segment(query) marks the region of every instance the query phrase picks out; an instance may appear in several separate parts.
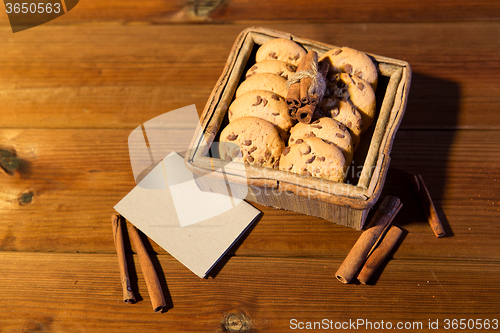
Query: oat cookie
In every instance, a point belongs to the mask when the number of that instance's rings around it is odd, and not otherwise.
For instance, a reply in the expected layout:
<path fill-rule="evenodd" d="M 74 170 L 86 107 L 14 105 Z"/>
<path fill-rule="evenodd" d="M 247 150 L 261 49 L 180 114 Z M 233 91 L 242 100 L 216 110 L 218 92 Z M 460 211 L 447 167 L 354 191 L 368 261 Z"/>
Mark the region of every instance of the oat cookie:
<path fill-rule="evenodd" d="M 229 107 L 228 113 L 229 115 L 229 123 L 239 118 L 247 116 L 255 116 L 266 120 L 275 125 L 278 132 L 285 142 L 288 136 L 289 129 L 293 126 L 294 122 L 289 116 L 287 110 L 288 110 L 284 98 L 272 92 L 263 90 L 253 90 L 243 94 L 234 100 Z"/>
<path fill-rule="evenodd" d="M 351 136 L 345 125 L 331 118 L 325 117 L 316 120 L 309 124 L 301 123 L 299 122 L 290 129 L 289 145 L 294 144 L 297 140 L 309 137 L 317 137 L 321 139 L 325 142 L 337 146 L 342 152 L 345 158 L 346 165 L 350 165 L 353 155 L 353 148 Z"/>
<path fill-rule="evenodd" d="M 363 124 L 361 115 L 352 104 L 350 101 L 344 101 L 337 99 L 325 98 L 320 102 L 318 107 L 321 115 L 336 120 L 346 126 L 351 136 L 353 148 L 354 152 L 359 145 L 362 132 L 362 124 Z"/>
<path fill-rule="evenodd" d="M 335 72 L 343 72 L 360 78 L 368 82 L 374 90 L 376 90 L 378 79 L 377 69 L 371 58 L 366 54 L 360 51 L 347 47 L 340 48 L 336 48 L 328 51 L 319 58 L 319 61 L 327 61 L 330 65 L 330 69 Z"/>
<path fill-rule="evenodd" d="M 283 171 L 287 171 L 306 176 L 311 176 L 341 182 L 345 181 L 345 170 L 346 168 L 345 159 L 340 149 L 334 145 L 328 144 L 321 139 L 316 137 L 310 137 L 297 140 L 292 144 L 284 149 L 281 156 L 279 164 L 279 169 Z"/>
<path fill-rule="evenodd" d="M 296 72 L 297 67 L 291 64 L 282 61 L 276 60 L 263 60 L 258 63 L 254 64 L 246 73 L 246 79 L 256 74 L 263 73 L 269 73 L 276 74 L 281 76 L 287 80 Z"/>
<path fill-rule="evenodd" d="M 240 84 L 236 91 L 235 96 L 236 98 L 245 93 L 249 91 L 256 90 L 265 90 L 273 92 L 285 98 L 287 93 L 287 80 L 280 76 L 276 74 L 268 73 L 260 73 L 249 77 L 244 81 Z"/>
<path fill-rule="evenodd" d="M 280 157 L 285 145 L 273 124 L 261 118 L 251 117 L 242 117 L 235 120 L 228 124 L 222 131 L 220 137 L 219 149 L 220 159 L 241 161 L 247 164 L 274 168 L 278 168 Z"/>
<path fill-rule="evenodd" d="M 329 99 L 333 97 L 345 101 L 350 101 L 357 110 L 361 114 L 363 125 L 362 131 L 364 132 L 372 123 L 375 117 L 376 109 L 376 99 L 374 91 L 370 85 L 364 80 L 354 76 L 351 76 L 345 73 L 339 73 L 327 78 L 327 92 L 333 94 L 328 97 Z"/>
<path fill-rule="evenodd" d="M 301 57 L 305 56 L 307 52 L 303 47 L 293 41 L 289 39 L 279 38 L 275 38 L 277 39 L 272 39 L 265 43 L 261 45 L 257 51 L 255 59 L 256 63 L 266 60 L 279 60 L 297 66 L 300 61 Z"/>

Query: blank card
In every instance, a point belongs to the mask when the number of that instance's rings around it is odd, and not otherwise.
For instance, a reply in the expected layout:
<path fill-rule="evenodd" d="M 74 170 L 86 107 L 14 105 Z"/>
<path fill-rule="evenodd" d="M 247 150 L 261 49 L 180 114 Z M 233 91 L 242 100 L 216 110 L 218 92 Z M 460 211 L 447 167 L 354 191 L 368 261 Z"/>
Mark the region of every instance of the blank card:
<path fill-rule="evenodd" d="M 171 153 L 153 168 L 130 193 L 129 193 L 113 208 L 131 223 L 201 278 L 205 277 L 213 266 L 214 266 L 260 214 L 260 211 L 241 199 L 222 194 L 201 191 L 195 184 L 193 175 L 185 166 L 183 157 L 176 153 Z"/>

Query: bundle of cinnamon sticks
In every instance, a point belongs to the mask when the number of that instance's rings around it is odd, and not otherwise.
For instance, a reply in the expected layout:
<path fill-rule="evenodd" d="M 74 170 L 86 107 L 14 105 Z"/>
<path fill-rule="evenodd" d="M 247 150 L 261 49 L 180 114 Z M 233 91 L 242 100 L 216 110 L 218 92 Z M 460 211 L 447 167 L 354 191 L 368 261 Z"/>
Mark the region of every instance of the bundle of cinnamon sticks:
<path fill-rule="evenodd" d="M 154 312 L 160 313 L 165 309 L 166 304 L 161 285 L 153 264 L 143 243 L 137 229 L 130 224 L 127 228 L 130 240 L 133 245 L 138 256 L 139 261 L 146 283 L 147 288 L 151 301 Z M 125 303 L 132 304 L 137 301 L 132 290 L 126 260 L 124 241 L 124 233 L 123 229 L 125 222 L 124 218 L 118 214 L 114 214 L 111 218 L 115 245 L 117 252 L 122 285 L 123 289 L 123 299 Z"/>
<path fill-rule="evenodd" d="M 376 212 L 367 228 L 361 235 L 337 271 L 336 274 L 337 279 L 343 283 L 348 284 L 357 274 L 357 280 L 365 285 L 376 270 L 382 263 L 396 245 L 403 232 L 398 226 L 391 226 L 392 221 L 403 205 L 398 198 L 393 196 L 388 196 L 384 200 Z M 430 225 L 436 237 L 440 238 L 445 236 L 445 232 L 422 176 L 418 175 L 414 175 L 411 180 L 412 184 Z"/>
<path fill-rule="evenodd" d="M 325 82 L 329 67 L 329 64 L 324 62 L 318 63 L 318 53 L 315 51 L 309 51 L 306 56 L 302 58 L 301 62 L 298 64 L 296 73 L 288 80 L 289 89 L 285 100 L 287 104 L 289 116 L 296 119 L 300 122 L 305 123 L 310 123 L 313 118 L 316 107 L 323 97 L 325 89 Z"/>
<path fill-rule="evenodd" d="M 383 201 L 373 217 L 367 229 L 361 235 L 336 273 L 337 279 L 343 283 L 348 284 L 357 274 L 357 278 L 361 283 L 366 284 L 378 267 L 392 250 L 397 243 L 402 233 L 401 229 L 395 226 L 391 226 L 392 221 L 403 205 L 398 197 L 388 196 Z"/>

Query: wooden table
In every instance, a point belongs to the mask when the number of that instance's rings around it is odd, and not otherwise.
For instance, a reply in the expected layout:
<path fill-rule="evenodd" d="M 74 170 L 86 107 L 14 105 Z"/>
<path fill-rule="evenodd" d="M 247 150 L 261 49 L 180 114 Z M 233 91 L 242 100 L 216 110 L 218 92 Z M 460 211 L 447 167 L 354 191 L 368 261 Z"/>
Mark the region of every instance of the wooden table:
<path fill-rule="evenodd" d="M 298 6 L 287 1 L 182 1 L 82 0 L 72 11 L 50 23 L 13 34 L 5 14 L 0 15 L 0 148 L 14 153 L 21 164 L 11 174 L 0 168 L 0 332 L 289 332 L 318 322 L 331 328 L 363 321 L 360 332 L 370 325 L 404 325 L 428 331 L 430 322 L 438 321 L 440 330 L 465 322 L 471 328 L 490 319 L 490 331 L 495 327 L 494 319 L 500 320 L 500 85 L 500 3 L 496 0 L 472 1 L 373 1 L 342 2 L 313 0 Z M 392 162 L 383 195 L 397 195 L 405 205 L 393 223 L 405 229 L 403 241 L 381 268 L 370 285 L 342 284 L 333 275 L 361 233 L 320 219 L 257 205 L 264 215 L 206 279 L 200 279 L 153 242 L 148 245 L 162 283 L 169 308 L 165 314 L 154 314 L 135 253 L 129 252 L 133 265 L 132 282 L 140 301 L 134 305 L 124 305 L 110 220 L 114 205 L 135 186 L 128 155 L 127 136 L 142 122 L 171 110 L 195 103 L 200 113 L 221 72 L 237 34 L 247 26 L 262 26 L 335 45 L 346 45 L 368 52 L 408 61 L 412 67 L 413 77 L 407 110 L 392 151 Z M 409 184 L 410 174 L 422 174 L 443 220 L 448 237 L 435 238 Z"/>

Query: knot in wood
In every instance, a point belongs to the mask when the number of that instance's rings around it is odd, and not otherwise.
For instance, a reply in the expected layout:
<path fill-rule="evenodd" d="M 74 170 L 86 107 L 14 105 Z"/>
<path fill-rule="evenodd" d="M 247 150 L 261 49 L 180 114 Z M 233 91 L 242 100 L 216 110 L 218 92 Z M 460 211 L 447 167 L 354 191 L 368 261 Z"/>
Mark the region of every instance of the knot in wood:
<path fill-rule="evenodd" d="M 225 0 L 195 0 L 192 6 L 194 14 L 199 17 L 206 17 L 224 3 Z"/>
<path fill-rule="evenodd" d="M 0 165 L 4 170 L 9 171 L 13 171 L 19 168 L 19 161 L 16 156 L 12 153 L 6 150 L 0 150 Z"/>
<path fill-rule="evenodd" d="M 27 193 L 23 193 L 18 199 L 18 201 L 20 205 L 24 205 L 28 204 L 32 202 L 32 199 L 34 195 L 32 192 L 25 192 Z"/>
<path fill-rule="evenodd" d="M 226 332 L 230 333 L 243 332 L 248 332 L 250 328 L 251 322 L 244 314 L 236 314 L 232 313 L 225 316 L 223 324 L 223 326 Z"/>

